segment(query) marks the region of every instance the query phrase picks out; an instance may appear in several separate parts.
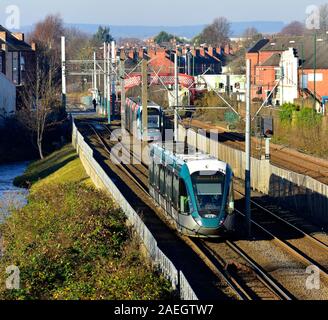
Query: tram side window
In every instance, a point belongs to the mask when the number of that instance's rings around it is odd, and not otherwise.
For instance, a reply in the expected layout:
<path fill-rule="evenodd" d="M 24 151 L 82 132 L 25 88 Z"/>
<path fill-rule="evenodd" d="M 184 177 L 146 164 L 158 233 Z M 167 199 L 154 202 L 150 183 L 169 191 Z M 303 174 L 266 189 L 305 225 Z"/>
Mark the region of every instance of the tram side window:
<path fill-rule="evenodd" d="M 167 166 L 166 171 L 166 179 L 165 177 L 166 185 L 166 193 L 167 199 L 171 201 L 172 199 L 172 171 Z"/>
<path fill-rule="evenodd" d="M 155 166 L 154 171 L 155 171 L 154 174 L 155 172 L 154 177 L 154 184 L 153 182 L 154 187 L 158 189 L 159 187 L 159 174 L 160 168 L 159 164 L 157 164 L 154 160 L 154 168 Z"/>
<path fill-rule="evenodd" d="M 174 175 L 173 176 L 173 189 L 172 200 L 173 204 L 176 209 L 179 209 L 179 180 L 178 176 Z"/>
<path fill-rule="evenodd" d="M 180 180 L 180 197 L 179 201 L 180 206 L 180 210 L 182 214 L 189 214 L 190 212 L 188 195 L 186 186 L 185 182 L 181 179 Z"/>
<path fill-rule="evenodd" d="M 161 165 L 160 168 L 160 192 L 164 197 L 165 193 L 165 167 Z"/>

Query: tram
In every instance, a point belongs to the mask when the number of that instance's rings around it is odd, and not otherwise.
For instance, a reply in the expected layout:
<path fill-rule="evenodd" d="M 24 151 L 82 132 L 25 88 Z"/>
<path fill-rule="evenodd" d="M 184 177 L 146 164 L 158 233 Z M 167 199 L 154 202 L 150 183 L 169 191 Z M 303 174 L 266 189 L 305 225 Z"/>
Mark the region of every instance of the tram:
<path fill-rule="evenodd" d="M 138 140 L 142 140 L 143 136 L 143 131 L 142 118 L 143 108 L 142 103 L 140 98 L 126 98 L 125 108 L 123 111 L 125 119 L 125 127 L 131 134 L 135 135 Z M 163 126 L 163 112 L 162 107 L 151 101 L 148 101 L 148 134 L 147 141 L 157 141 L 161 139 L 161 135 Z"/>
<path fill-rule="evenodd" d="M 174 220 L 176 227 L 180 233 L 192 237 L 200 237 L 213 238 L 220 237 L 228 231 L 233 231 L 234 211 L 233 173 L 231 168 L 228 164 L 206 154 L 198 152 L 189 152 L 185 154 L 185 145 L 176 143 L 169 145 L 171 146 L 154 143 L 150 147 L 149 183 L 150 193 L 155 202 L 162 207 L 168 216 Z"/>

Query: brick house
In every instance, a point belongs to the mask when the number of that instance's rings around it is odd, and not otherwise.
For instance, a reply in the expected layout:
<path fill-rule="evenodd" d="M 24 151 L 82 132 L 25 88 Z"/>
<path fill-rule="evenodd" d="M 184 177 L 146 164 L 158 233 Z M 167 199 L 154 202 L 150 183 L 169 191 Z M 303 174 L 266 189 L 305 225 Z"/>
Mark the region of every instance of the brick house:
<path fill-rule="evenodd" d="M 316 99 L 318 111 L 322 110 L 322 107 L 328 99 L 328 40 L 327 35 L 321 38 L 318 36 L 316 43 L 314 36 L 294 37 L 281 37 L 261 40 L 247 52 L 246 59 L 251 59 L 251 67 L 252 99 L 260 99 L 265 100 L 269 94 L 273 89 L 274 92 L 269 100 L 269 104 L 280 105 L 285 102 L 293 102 L 298 98 L 306 98 L 310 97 Z"/>
<path fill-rule="evenodd" d="M 35 50 L 35 46 L 31 46 L 25 42 L 24 35 L 23 33 L 13 33 L 6 29 L 0 25 L 0 70 L 7 78 L 9 80 L 17 86 L 21 86 L 26 82 L 27 73 L 34 69 Z"/>
<path fill-rule="evenodd" d="M 129 59 L 136 61 L 144 56 L 144 54 L 151 60 L 150 64 L 156 71 L 160 71 L 162 73 L 174 73 L 174 56 L 178 50 L 178 64 L 180 73 L 182 73 L 193 76 L 198 76 L 207 71 L 207 74 L 221 74 L 223 66 L 225 65 L 226 57 L 225 50 L 221 48 L 202 47 L 198 48 L 194 48 L 187 46 L 180 46 L 177 50 L 172 48 L 172 45 L 170 48 L 155 46 L 144 48 L 135 48 L 127 50 Z"/>
<path fill-rule="evenodd" d="M 17 104 L 17 96 L 19 96 L 19 92 L 26 82 L 29 73 L 33 72 L 35 63 L 35 46 L 32 47 L 24 41 L 24 34 L 11 32 L 0 25 L 0 101 L 0 116 L 4 117 L 15 113 Z"/>

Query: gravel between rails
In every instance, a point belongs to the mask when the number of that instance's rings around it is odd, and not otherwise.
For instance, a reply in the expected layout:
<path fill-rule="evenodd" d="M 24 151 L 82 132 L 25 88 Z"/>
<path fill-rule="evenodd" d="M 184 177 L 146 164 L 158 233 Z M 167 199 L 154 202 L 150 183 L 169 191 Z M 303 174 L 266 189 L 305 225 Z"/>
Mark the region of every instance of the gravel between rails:
<path fill-rule="evenodd" d="M 231 248 L 229 246 L 226 241 L 222 240 L 223 241 L 204 241 L 205 245 L 212 251 L 227 271 L 238 278 L 241 285 L 248 293 L 252 299 L 259 300 L 275 300 L 273 301 L 281 300 L 280 298 L 272 289 L 265 285 L 253 269 L 253 267 L 240 255 Z"/>
<path fill-rule="evenodd" d="M 289 291 L 299 300 L 328 300 L 328 285 L 321 280 L 321 285 L 319 290 L 308 290 L 306 285 L 310 275 L 306 273 L 306 267 L 284 251 L 282 248 L 277 245 L 271 240 L 260 240 L 248 241 L 240 240 L 235 243 L 255 261 L 260 265 L 276 280 L 285 288 Z"/>

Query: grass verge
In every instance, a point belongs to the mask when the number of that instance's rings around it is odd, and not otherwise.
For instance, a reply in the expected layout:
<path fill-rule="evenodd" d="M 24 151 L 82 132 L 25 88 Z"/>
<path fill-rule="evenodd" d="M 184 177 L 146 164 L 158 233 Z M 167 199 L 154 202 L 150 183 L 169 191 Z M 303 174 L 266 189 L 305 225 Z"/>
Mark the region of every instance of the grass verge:
<path fill-rule="evenodd" d="M 7 290 L 4 286 L 0 286 L 0 299 L 27 300 L 130 300 L 154 300 L 171 298 L 170 284 L 158 274 L 154 273 L 142 257 L 139 246 L 130 229 L 126 227 L 124 214 L 106 194 L 94 189 L 72 147 L 67 146 L 42 161 L 39 161 L 31 165 L 24 176 L 15 181 L 21 185 L 31 185 L 31 192 L 28 205 L 21 210 L 15 211 L 0 228 L 3 239 L 4 254 L 0 261 L 0 282 L 5 284 L 8 276 L 5 272 L 7 267 L 13 265 L 20 268 L 20 290 Z"/>

